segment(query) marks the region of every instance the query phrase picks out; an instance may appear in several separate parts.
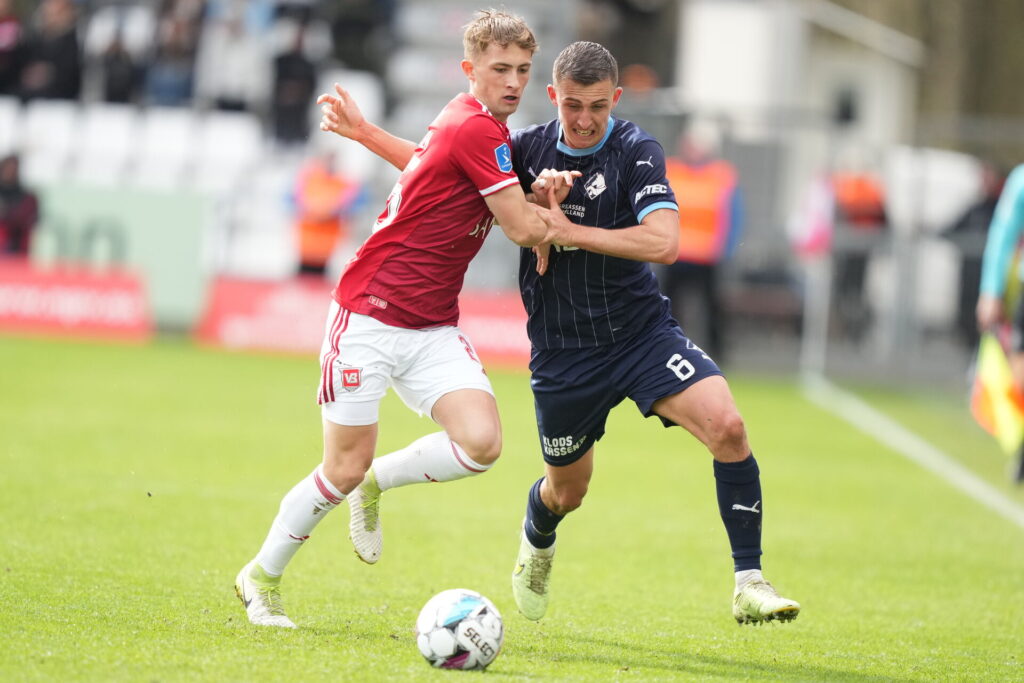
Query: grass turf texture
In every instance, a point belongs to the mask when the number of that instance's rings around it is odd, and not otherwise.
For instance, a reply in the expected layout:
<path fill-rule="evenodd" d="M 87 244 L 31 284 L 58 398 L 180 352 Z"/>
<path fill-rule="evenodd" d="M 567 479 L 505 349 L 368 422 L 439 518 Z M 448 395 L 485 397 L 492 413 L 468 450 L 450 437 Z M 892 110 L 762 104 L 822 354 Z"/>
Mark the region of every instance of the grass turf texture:
<path fill-rule="evenodd" d="M 293 562 L 284 582 L 285 605 L 301 629 L 294 632 L 251 627 L 232 591 L 234 575 L 257 550 L 282 496 L 320 457 L 319 415 L 314 403 L 316 359 L 222 353 L 171 343 L 129 347 L 0 338 L 0 457 L 4 538 L 0 570 L 0 680 L 445 680 L 477 674 L 430 670 L 416 649 L 411 629 L 421 605 L 442 588 L 468 587 L 490 596 L 505 616 L 505 650 L 484 675 L 495 680 L 1024 680 L 1019 610 L 1024 601 L 1024 532 L 810 403 L 789 380 L 735 377 L 731 381 L 762 467 L 766 498 L 765 573 L 784 593 L 802 602 L 803 614 L 792 624 L 740 628 L 731 617 L 732 564 L 716 507 L 710 459 L 693 439 L 622 406 L 612 415 L 585 506 L 562 523 L 548 616 L 535 624 L 517 614 L 508 586 L 527 489 L 541 471 L 526 374 L 491 372 L 505 423 L 505 451 L 495 470 L 482 478 L 391 491 L 384 496 L 385 554 L 377 566 L 360 564 L 349 546 L 345 509 L 328 516 Z M 869 398 L 1004 489 L 1003 458 L 956 401 L 875 392 Z M 379 453 L 398 448 L 432 428 L 390 396 L 383 407 Z"/>

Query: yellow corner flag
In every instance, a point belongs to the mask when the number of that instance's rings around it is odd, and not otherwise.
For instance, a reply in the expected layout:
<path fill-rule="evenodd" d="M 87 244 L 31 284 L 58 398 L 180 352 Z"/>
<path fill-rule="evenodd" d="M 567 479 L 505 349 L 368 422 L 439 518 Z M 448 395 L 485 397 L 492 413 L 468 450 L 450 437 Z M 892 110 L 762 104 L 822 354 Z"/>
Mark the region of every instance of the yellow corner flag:
<path fill-rule="evenodd" d="M 987 431 L 994 436 L 1007 454 L 1013 454 L 1019 449 L 1024 438 L 1024 397 L 1014 383 L 1008 359 L 997 337 L 991 333 L 984 333 L 980 340 L 971 399 L 971 411 L 976 421 Z"/>

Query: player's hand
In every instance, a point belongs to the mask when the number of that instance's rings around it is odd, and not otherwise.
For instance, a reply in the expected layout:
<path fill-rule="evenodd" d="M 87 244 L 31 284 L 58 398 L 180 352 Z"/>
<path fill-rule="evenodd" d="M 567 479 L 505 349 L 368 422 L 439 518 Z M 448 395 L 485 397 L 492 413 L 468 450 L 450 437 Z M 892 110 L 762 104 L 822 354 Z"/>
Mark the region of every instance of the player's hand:
<path fill-rule="evenodd" d="M 543 169 L 531 186 L 531 190 L 536 198 L 542 203 L 548 198 L 547 207 L 551 207 L 549 190 L 554 190 L 555 203 L 560 204 L 568 195 L 574 180 L 583 174 L 579 171 L 560 171 L 553 169 Z"/>
<path fill-rule="evenodd" d="M 539 275 L 543 276 L 547 270 L 549 262 L 549 257 L 551 244 L 546 242 L 531 248 L 537 260 L 536 265 L 536 270 Z"/>
<path fill-rule="evenodd" d="M 571 236 L 576 225 L 567 219 L 556 198 L 556 190 L 552 182 L 543 192 L 547 200 L 549 208 L 537 208 L 538 214 L 547 226 L 547 233 L 541 244 L 555 244 L 565 246 L 572 246 Z"/>
<path fill-rule="evenodd" d="M 989 295 L 980 295 L 976 309 L 976 316 L 979 331 L 983 332 L 990 331 L 1003 321 L 1003 306 L 1000 298 Z"/>
<path fill-rule="evenodd" d="M 336 82 L 334 86 L 337 96 L 326 93 L 320 95 L 317 100 L 317 104 L 321 105 L 321 116 L 320 129 L 326 132 L 333 132 L 343 137 L 356 140 L 359 132 L 366 122 L 354 99 Z"/>

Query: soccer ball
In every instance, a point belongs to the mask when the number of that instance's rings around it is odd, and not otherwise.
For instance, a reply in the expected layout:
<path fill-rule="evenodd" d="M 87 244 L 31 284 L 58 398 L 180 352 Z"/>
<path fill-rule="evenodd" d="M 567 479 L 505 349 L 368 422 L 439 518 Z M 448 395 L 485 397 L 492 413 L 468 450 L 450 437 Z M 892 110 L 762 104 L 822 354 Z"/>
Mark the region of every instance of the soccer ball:
<path fill-rule="evenodd" d="M 416 622 L 417 644 L 421 653 L 433 667 L 450 669 L 484 669 L 497 657 L 503 642 L 503 622 L 500 614 L 492 602 L 477 592 L 466 589 L 449 589 L 441 592 L 430 599 L 421 610 Z"/>

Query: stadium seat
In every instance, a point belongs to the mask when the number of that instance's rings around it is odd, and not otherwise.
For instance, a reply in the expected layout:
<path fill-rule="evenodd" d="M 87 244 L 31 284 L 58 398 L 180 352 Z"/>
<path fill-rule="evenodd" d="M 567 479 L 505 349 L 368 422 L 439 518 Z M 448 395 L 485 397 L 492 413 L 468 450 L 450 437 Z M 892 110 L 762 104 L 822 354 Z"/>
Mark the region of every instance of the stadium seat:
<path fill-rule="evenodd" d="M 162 107 L 150 107 L 143 112 L 137 154 L 131 178 L 135 184 L 149 189 L 172 190 L 185 185 L 185 175 L 193 162 L 198 126 L 196 115 L 189 109 Z"/>
<path fill-rule="evenodd" d="M 69 165 L 74 155 L 80 124 L 78 105 L 74 102 L 59 100 L 34 100 L 26 104 L 22 140 L 22 174 L 27 184 L 56 182 L 66 177 Z"/>
<path fill-rule="evenodd" d="M 264 155 L 264 139 L 260 121 L 255 114 L 217 111 L 206 114 L 200 121 L 197 139 L 198 146 L 195 173 L 192 180 L 195 188 L 201 191 L 217 195 L 237 190 Z"/>
<path fill-rule="evenodd" d="M 291 195 L 302 157 L 267 156 L 263 163 L 255 167 L 238 190 L 230 195 L 230 201 L 222 203 L 214 245 L 217 272 L 235 276 L 262 279 L 277 279 L 291 277 L 297 271 L 297 251 L 294 239 L 292 223 L 294 210 Z"/>
<path fill-rule="evenodd" d="M 84 183 L 106 186 L 116 186 L 122 182 L 137 143 L 139 131 L 139 117 L 135 106 L 97 103 L 88 105 L 83 108 L 81 128 L 77 146 L 73 177 Z"/>
<path fill-rule="evenodd" d="M 17 98 L 8 96 L 0 96 L 0 155 L 4 155 L 18 150 L 22 123 L 22 108 Z"/>
<path fill-rule="evenodd" d="M 90 58 L 99 58 L 106 50 L 119 33 L 125 47 L 135 57 L 145 56 L 153 47 L 156 30 L 156 19 L 154 8 L 143 3 L 136 6 L 127 6 L 109 5 L 96 9 L 89 18 L 86 25 L 83 46 L 85 55 Z"/>

